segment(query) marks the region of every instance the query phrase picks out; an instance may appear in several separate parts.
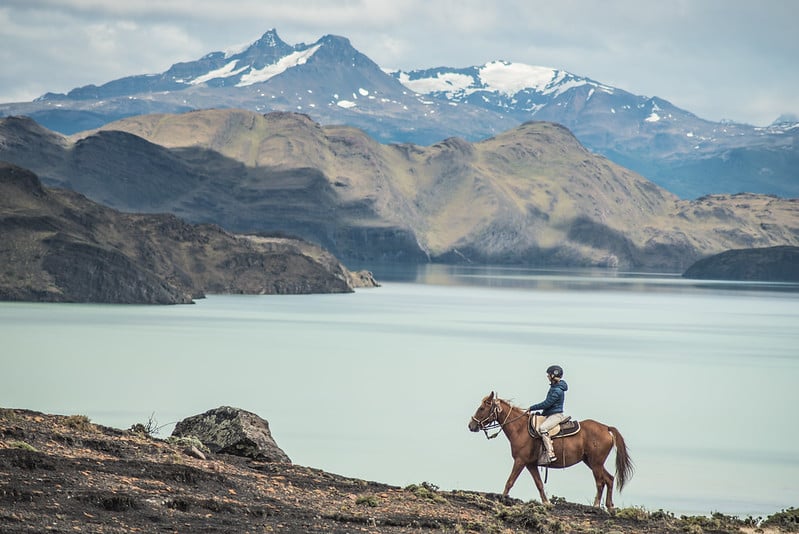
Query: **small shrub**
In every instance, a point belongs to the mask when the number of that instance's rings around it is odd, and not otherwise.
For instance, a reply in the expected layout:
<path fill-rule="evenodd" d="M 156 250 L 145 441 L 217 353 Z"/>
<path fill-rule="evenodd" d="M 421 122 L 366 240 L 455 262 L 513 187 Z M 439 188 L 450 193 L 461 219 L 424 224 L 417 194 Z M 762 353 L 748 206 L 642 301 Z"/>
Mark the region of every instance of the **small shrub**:
<path fill-rule="evenodd" d="M 650 519 L 655 520 L 675 520 L 675 515 L 671 512 L 665 511 L 662 508 L 650 514 Z"/>
<path fill-rule="evenodd" d="M 710 517 L 702 516 L 681 516 L 680 521 L 681 528 L 691 534 L 701 534 L 704 532 L 709 532 L 737 534 L 742 527 L 750 527 L 755 526 L 751 518 L 745 520 L 715 512 Z"/>
<path fill-rule="evenodd" d="M 652 514 L 651 514 L 643 508 L 639 507 L 628 507 L 626 508 L 616 509 L 615 516 L 620 519 L 625 519 L 639 521 L 645 521 L 650 519 Z"/>
<path fill-rule="evenodd" d="M 155 413 L 153 412 L 146 423 L 136 423 L 130 427 L 130 431 L 138 434 L 142 434 L 151 437 L 159 433 L 160 429 L 164 427 L 158 425 L 157 421 L 155 418 Z"/>
<path fill-rule="evenodd" d="M 498 507 L 496 513 L 496 518 L 508 524 L 543 533 L 557 533 L 566 531 L 564 525 L 557 519 L 550 517 L 546 506 L 535 502 L 530 502 L 520 505 Z"/>
<path fill-rule="evenodd" d="M 371 507 L 378 507 L 378 502 L 377 498 L 373 495 L 364 495 L 358 497 L 355 501 L 357 505 L 365 505 Z"/>
<path fill-rule="evenodd" d="M 420 485 L 412 484 L 403 488 L 420 498 L 427 499 L 440 503 L 447 502 L 442 496 L 438 494 L 439 487 L 433 484 L 426 482 L 422 482 Z"/>
<path fill-rule="evenodd" d="M 12 448 L 15 448 L 32 452 L 39 452 L 36 448 L 29 444 L 25 442 L 21 441 L 12 441 L 7 444 Z"/>
<path fill-rule="evenodd" d="M 5 408 L 0 408 L 0 421 L 6 421 L 13 422 L 19 420 L 19 417 L 14 410 Z"/>
<path fill-rule="evenodd" d="M 74 430 L 84 431 L 88 431 L 92 429 L 91 422 L 88 416 L 84 415 L 72 415 L 67 417 L 64 421 L 65 425 L 70 428 Z"/>
<path fill-rule="evenodd" d="M 765 527 L 775 527 L 786 532 L 799 532 L 799 508 L 790 507 L 770 516 L 760 524 Z"/>
<path fill-rule="evenodd" d="M 475 492 L 459 490 L 455 490 L 452 494 L 453 497 L 464 501 L 479 509 L 486 511 L 492 511 L 497 503 L 487 498 L 483 495 Z"/>

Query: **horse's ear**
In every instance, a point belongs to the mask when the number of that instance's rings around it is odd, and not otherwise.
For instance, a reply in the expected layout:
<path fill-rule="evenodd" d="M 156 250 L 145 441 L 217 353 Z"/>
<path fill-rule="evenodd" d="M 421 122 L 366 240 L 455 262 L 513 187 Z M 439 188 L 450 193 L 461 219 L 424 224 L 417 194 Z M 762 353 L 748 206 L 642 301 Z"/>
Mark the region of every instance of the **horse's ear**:
<path fill-rule="evenodd" d="M 489 396 L 489 400 L 493 400 L 495 396 L 495 392 L 493 391 L 492 390 Z"/>

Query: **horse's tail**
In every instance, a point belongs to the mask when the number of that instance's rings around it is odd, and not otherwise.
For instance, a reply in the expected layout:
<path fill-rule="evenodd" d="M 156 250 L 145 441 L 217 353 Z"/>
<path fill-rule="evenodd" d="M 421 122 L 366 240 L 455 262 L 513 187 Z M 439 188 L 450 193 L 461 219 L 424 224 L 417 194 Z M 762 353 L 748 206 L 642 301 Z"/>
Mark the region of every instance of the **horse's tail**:
<path fill-rule="evenodd" d="M 620 492 L 626 483 L 632 476 L 634 472 L 634 466 L 627 450 L 626 444 L 622 435 L 615 427 L 608 427 L 613 438 L 616 449 L 616 478 L 617 488 Z"/>

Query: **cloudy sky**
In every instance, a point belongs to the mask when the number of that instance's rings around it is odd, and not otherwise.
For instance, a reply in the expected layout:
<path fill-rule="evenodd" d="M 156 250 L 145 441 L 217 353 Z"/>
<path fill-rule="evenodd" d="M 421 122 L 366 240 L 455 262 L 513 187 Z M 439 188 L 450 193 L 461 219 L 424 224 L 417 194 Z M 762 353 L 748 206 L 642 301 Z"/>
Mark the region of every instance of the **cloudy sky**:
<path fill-rule="evenodd" d="M 77 86 L 103 83 L 126 75 L 162 72 L 172 64 L 251 42 L 273 27 L 286 43 L 313 42 L 327 33 L 349 37 L 354 47 L 385 68 L 413 69 L 440 66 L 463 67 L 500 59 L 566 70 L 640 95 L 658 96 L 711 121 L 726 119 L 766 126 L 783 113 L 799 114 L 799 40 L 796 35 L 799 1 L 789 0 L 543 0 L 293 0 L 4 0 L 0 6 L 0 102 L 29 101 L 47 92 L 65 92 Z"/>

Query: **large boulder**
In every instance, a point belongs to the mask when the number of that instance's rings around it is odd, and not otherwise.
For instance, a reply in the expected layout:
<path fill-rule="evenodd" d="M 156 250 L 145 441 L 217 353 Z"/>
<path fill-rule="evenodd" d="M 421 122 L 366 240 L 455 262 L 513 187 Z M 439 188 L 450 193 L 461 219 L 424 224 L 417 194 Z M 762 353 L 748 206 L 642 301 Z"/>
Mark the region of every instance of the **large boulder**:
<path fill-rule="evenodd" d="M 198 415 L 192 416 L 178 422 L 171 436 L 178 437 L 196 437 L 214 453 L 223 453 L 246 457 L 269 462 L 291 463 L 290 459 L 272 438 L 268 422 L 255 414 L 238 408 L 223 406 Z"/>

